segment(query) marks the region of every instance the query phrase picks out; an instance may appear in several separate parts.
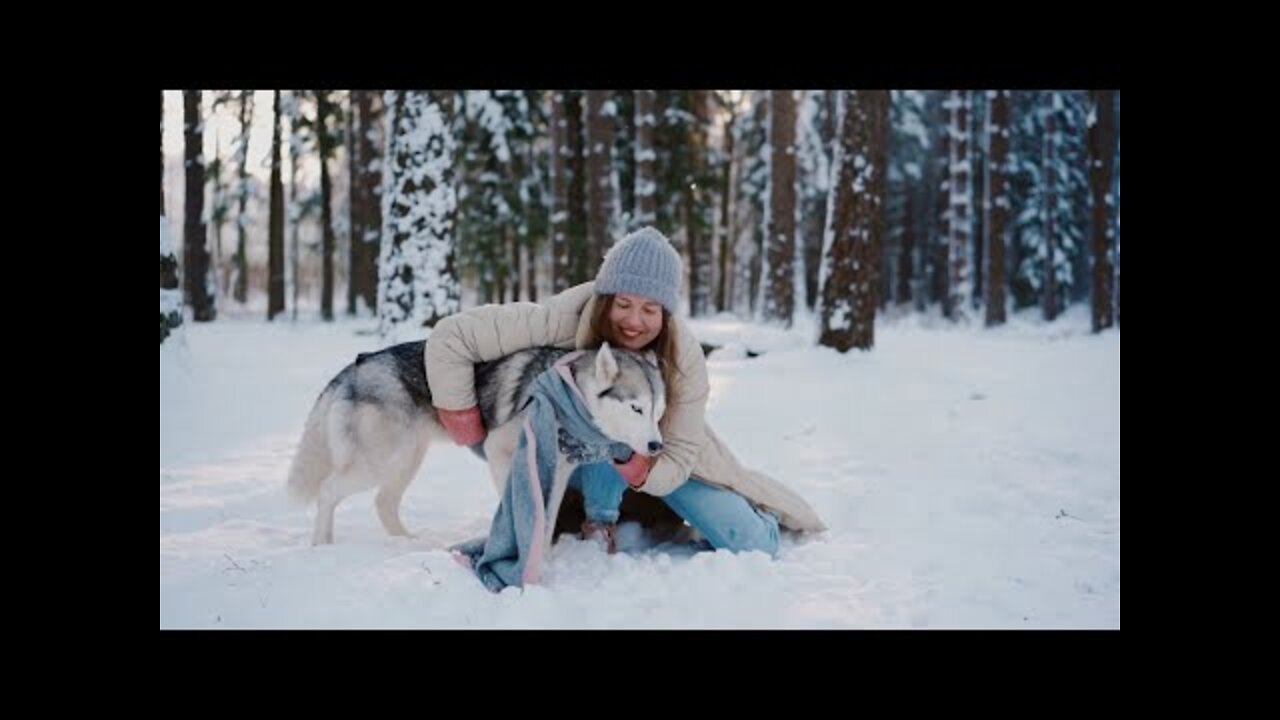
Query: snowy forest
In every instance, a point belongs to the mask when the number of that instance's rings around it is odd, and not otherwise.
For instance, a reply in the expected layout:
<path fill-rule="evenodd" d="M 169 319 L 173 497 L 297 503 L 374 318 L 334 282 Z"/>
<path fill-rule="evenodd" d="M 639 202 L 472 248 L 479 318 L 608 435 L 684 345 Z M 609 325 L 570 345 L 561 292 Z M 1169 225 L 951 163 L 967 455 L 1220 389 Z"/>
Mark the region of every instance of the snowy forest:
<path fill-rule="evenodd" d="M 877 312 L 936 312 L 956 323 L 1002 324 L 1010 311 L 1034 306 L 1050 321 L 1074 303 L 1088 303 L 1094 331 L 1120 324 L 1120 111 L 1118 91 L 600 91 L 162 91 L 161 92 L 161 341 L 182 322 L 214 322 L 221 312 L 252 309 L 270 319 L 296 321 L 300 309 L 329 321 L 338 313 L 376 316 L 381 336 L 391 339 L 472 304 L 537 299 L 591 278 L 611 241 L 638 227 L 653 224 L 674 242 L 686 260 L 686 312 L 694 318 L 724 312 L 788 328 L 799 311 L 816 315 L 820 345 L 872 349 Z"/>
<path fill-rule="evenodd" d="M 1118 90 L 928 90 L 471 90 L 165 90 L 161 92 L 160 315 L 160 628 L 1120 628 L 1120 94 Z M 447 549 L 491 531 L 499 498 L 484 462 L 463 445 L 434 441 L 399 507 L 408 536 L 385 531 L 377 492 L 355 493 L 336 510 L 332 544 L 311 545 L 318 507 L 289 501 L 286 482 L 317 397 L 352 362 L 395 344 L 430 340 L 439 319 L 488 303 L 539 301 L 594 277 L 610 245 L 644 225 L 656 227 L 684 258 L 678 314 L 706 353 L 705 424 L 745 468 L 769 476 L 810 505 L 827 530 L 780 535 L 777 554 L 700 549 L 619 519 L 615 554 L 572 531 L 556 536 L 541 583 L 491 594 Z"/>

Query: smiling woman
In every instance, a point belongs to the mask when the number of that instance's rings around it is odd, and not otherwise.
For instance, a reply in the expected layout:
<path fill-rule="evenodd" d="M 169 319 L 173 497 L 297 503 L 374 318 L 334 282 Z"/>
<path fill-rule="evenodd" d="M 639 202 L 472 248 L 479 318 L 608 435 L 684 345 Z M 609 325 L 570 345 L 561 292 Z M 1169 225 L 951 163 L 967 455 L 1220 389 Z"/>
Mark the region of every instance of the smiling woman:
<path fill-rule="evenodd" d="M 608 318 L 613 328 L 618 345 L 636 351 L 643 350 L 656 338 L 664 323 L 661 305 L 656 301 L 642 296 L 627 294 L 619 294 L 614 296 L 609 308 Z"/>
<path fill-rule="evenodd" d="M 605 342 L 632 350 L 653 352 L 666 387 L 666 408 L 659 425 L 663 441 L 650 455 L 634 452 L 629 459 L 580 465 L 569 479 L 570 487 L 581 492 L 585 507 L 582 537 L 599 537 L 611 551 L 616 548 L 613 529 L 622 516 L 624 498 L 637 495 L 653 498 L 700 532 L 713 549 L 777 551 L 780 526 L 800 531 L 824 530 L 824 524 L 805 501 L 773 478 L 741 466 L 734 455 L 704 423 L 708 391 L 706 360 L 702 348 L 685 319 L 677 315 L 683 278 L 681 256 L 661 232 L 646 226 L 619 240 L 607 253 L 594 281 L 571 288 L 541 303 L 485 304 L 445 318 L 436 325 L 424 350 L 427 383 L 439 418 L 457 444 L 479 446 L 488 436 L 477 403 L 475 366 L 531 347 L 596 348 Z"/>

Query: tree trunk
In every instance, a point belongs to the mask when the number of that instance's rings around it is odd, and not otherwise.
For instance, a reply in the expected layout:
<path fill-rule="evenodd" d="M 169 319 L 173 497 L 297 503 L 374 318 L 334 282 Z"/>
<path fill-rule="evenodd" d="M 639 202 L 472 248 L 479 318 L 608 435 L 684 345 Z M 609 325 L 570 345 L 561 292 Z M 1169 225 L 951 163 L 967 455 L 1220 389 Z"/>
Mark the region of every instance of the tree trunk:
<path fill-rule="evenodd" d="M 985 325 L 989 327 L 1006 322 L 1005 269 L 1005 253 L 1011 209 L 1008 186 L 1008 156 L 1010 140 L 1010 90 L 989 91 L 988 118 L 989 154 L 986 165 L 988 169 L 987 192 L 988 196 L 987 247 L 986 310 Z"/>
<path fill-rule="evenodd" d="M 351 231 L 350 254 L 350 273 L 348 295 L 348 314 L 356 314 L 359 299 L 363 299 L 364 305 L 376 315 L 377 297 L 378 258 L 380 246 L 382 215 L 380 192 L 382 177 L 379 161 L 381 154 L 375 131 L 381 115 L 374 110 L 379 95 L 378 91 L 352 90 L 351 95 L 350 132 L 350 223 Z"/>
<path fill-rule="evenodd" d="M 347 315 L 353 317 L 358 313 L 356 300 L 360 284 L 359 272 L 363 247 L 360 218 L 363 201 L 361 197 L 359 178 L 360 156 L 357 137 L 359 124 L 358 117 L 358 106 L 361 101 L 360 97 L 365 91 L 349 90 L 348 111 L 346 115 L 346 143 L 348 163 L 348 223 L 349 233 L 348 254 Z"/>
<path fill-rule="evenodd" d="M 568 217 L 568 162 L 570 151 L 568 140 L 568 120 L 566 114 L 565 93 L 556 91 L 551 93 L 550 100 L 551 111 L 550 116 L 551 148 L 550 168 L 552 203 L 550 223 L 552 270 L 552 294 L 558 293 L 568 288 L 570 279 Z"/>
<path fill-rule="evenodd" d="M 987 147 L 985 127 L 979 128 L 977 124 L 977 104 L 973 100 L 975 93 L 970 93 L 969 99 L 967 135 L 970 149 L 970 160 L 968 164 L 971 174 L 971 202 L 978 205 L 971 210 L 971 223 L 972 235 L 971 258 L 972 291 L 970 299 L 971 307 L 975 310 L 980 308 L 984 295 L 987 207 L 987 192 L 986 155 L 989 151 Z M 979 103 L 985 96 L 985 92 L 975 91 Z M 987 113 L 983 102 L 984 124 Z"/>
<path fill-rule="evenodd" d="M 292 284 L 292 306 L 291 319 L 296 322 L 297 318 L 300 289 L 300 233 L 301 211 L 298 205 L 298 182 L 297 178 L 299 167 L 300 143 L 298 116 L 300 109 L 300 91 L 290 91 L 289 119 L 290 127 L 290 188 L 289 192 Z"/>
<path fill-rule="evenodd" d="M 569 286 L 578 285 L 596 272 L 597 267 L 588 267 L 590 254 L 587 242 L 587 175 L 583 120 L 583 99 L 581 91 L 565 91 L 565 114 L 567 122 L 567 143 L 570 149 L 568 160 L 569 172 L 568 207 L 570 276 Z"/>
<path fill-rule="evenodd" d="M 273 92 L 273 134 L 271 154 L 268 267 L 268 304 L 267 317 L 269 321 L 285 310 L 284 265 L 284 201 L 282 179 L 282 124 L 280 90 Z"/>
<path fill-rule="evenodd" d="M 876 90 L 859 93 L 869 115 L 872 128 L 869 147 L 869 155 L 874 165 L 871 177 L 870 197 L 867 202 L 871 212 L 872 221 L 869 246 L 869 262 L 872 278 L 870 286 L 873 294 L 871 299 L 869 316 L 862 318 L 870 327 L 867 331 L 869 338 L 867 348 L 871 343 L 870 336 L 873 328 L 875 307 L 885 305 L 889 297 L 885 235 L 886 227 L 884 199 L 887 193 L 887 176 L 890 123 L 890 96 L 888 91 Z"/>
<path fill-rule="evenodd" d="M 1044 134 L 1042 164 L 1042 176 L 1045 180 L 1043 220 L 1045 251 L 1043 269 L 1044 274 L 1042 304 L 1043 318 L 1051 322 L 1058 314 L 1058 293 L 1055 251 L 1055 222 L 1057 201 L 1056 194 L 1056 178 L 1057 174 L 1056 161 L 1056 93 L 1050 93 L 1049 105 L 1046 112 L 1046 120 L 1044 124 Z"/>
<path fill-rule="evenodd" d="M 321 196 L 322 253 L 321 316 L 323 320 L 332 321 L 334 317 L 333 310 L 334 274 L 333 262 L 336 242 L 333 228 L 331 204 L 332 185 L 327 164 L 333 149 L 332 138 L 327 128 L 327 121 L 331 111 L 328 90 L 317 90 L 317 116 L 316 127 L 320 164 Z"/>
<path fill-rule="evenodd" d="M 689 256 L 689 285 L 690 315 L 695 318 L 707 315 L 710 302 L 711 251 L 704 208 L 705 189 L 698 184 L 705 171 L 706 139 L 706 126 L 709 122 L 707 106 L 708 90 L 688 91 L 694 118 L 688 129 L 689 177 L 682 190 L 685 201 L 685 218 L 686 240 Z"/>
<path fill-rule="evenodd" d="M 730 108 L 730 114 L 725 126 L 722 142 L 724 165 L 722 172 L 722 180 L 719 233 L 719 271 L 716 298 L 716 312 L 730 311 L 730 279 L 734 265 L 732 248 L 733 240 L 736 236 L 732 222 L 734 217 L 733 206 L 736 195 L 734 188 L 736 180 L 734 170 L 734 140 L 733 136 L 736 118 L 734 114 L 735 108 Z"/>
<path fill-rule="evenodd" d="M 252 120 L 253 104 L 253 90 L 242 90 L 240 98 L 240 117 L 241 133 L 237 147 L 237 186 L 236 190 L 238 202 L 237 229 L 237 247 L 234 260 L 235 266 L 235 282 L 232 295 L 236 301 L 243 304 L 247 301 L 247 291 L 248 269 L 247 265 L 246 210 L 248 195 L 248 146 Z"/>
<path fill-rule="evenodd" d="M 1094 121 L 1089 125 L 1090 183 L 1092 199 L 1091 238 L 1093 266 L 1091 298 L 1093 331 L 1098 332 L 1112 325 L 1112 271 L 1109 256 L 1112 243 L 1108 198 L 1112 185 L 1114 138 L 1114 96 L 1112 90 L 1090 91 Z"/>
<path fill-rule="evenodd" d="M 786 328 L 791 326 L 794 304 L 795 208 L 795 105 L 792 90 L 772 91 L 769 112 L 769 139 L 771 150 L 769 213 L 766 238 L 766 268 L 762 281 L 765 286 L 763 316 L 766 321 L 781 322 Z"/>
<path fill-rule="evenodd" d="M 948 263 L 951 219 L 950 196 L 951 174 L 951 141 L 949 110 L 944 109 L 948 102 L 943 103 L 944 107 L 941 123 L 943 128 L 939 140 L 940 157 L 939 164 L 941 171 L 935 199 L 937 207 L 935 209 L 937 219 L 936 234 L 930 242 L 931 295 L 930 302 L 940 302 L 944 316 L 950 317 L 950 296 L 948 286 Z"/>
<path fill-rule="evenodd" d="M 906 183 L 904 190 L 904 202 L 902 222 L 902 236 L 899 251 L 898 267 L 896 289 L 896 302 L 901 305 L 910 303 L 912 299 L 912 286 L 914 279 L 913 265 L 915 246 L 913 203 L 915 192 L 910 183 Z"/>
<path fill-rule="evenodd" d="M 882 205 L 883 182 L 875 177 L 885 173 L 875 162 L 885 154 L 875 145 L 883 139 L 882 121 L 876 118 L 883 100 L 876 96 L 887 91 L 847 91 L 844 96 L 836 154 L 832 167 L 829 206 L 824 236 L 819 344 L 845 352 L 851 348 L 870 349 L 874 343 L 874 322 L 876 306 L 874 239 L 877 213 Z"/>
<path fill-rule="evenodd" d="M 1120 328 L 1121 323 L 1120 306 L 1121 247 L 1120 222 L 1121 203 L 1119 179 L 1117 176 L 1114 195 L 1116 200 L 1116 209 L 1114 226 L 1115 230 L 1115 256 L 1114 297 L 1115 319 L 1116 327 Z M 1117 156 L 1119 153 L 1119 139 L 1117 145 Z"/>
<path fill-rule="evenodd" d="M 209 257 L 203 213 L 204 202 L 203 121 L 201 114 L 201 91 L 183 91 L 184 101 L 185 182 L 184 243 L 185 300 L 192 306 L 194 320 L 199 322 L 212 321 L 216 316 L 214 297 L 210 286 Z"/>
<path fill-rule="evenodd" d="M 636 135 L 635 155 L 636 165 L 635 199 L 636 205 L 635 225 L 639 227 L 656 224 L 656 183 L 654 137 L 655 121 L 655 92 L 650 90 L 636 90 L 635 95 L 635 113 Z"/>
<path fill-rule="evenodd" d="M 586 95 L 587 203 L 587 223 L 588 273 L 599 267 L 607 249 L 612 243 L 609 235 L 610 223 L 614 209 L 612 177 L 612 150 L 614 139 L 613 115 L 606 113 L 606 102 L 611 94 L 606 90 L 587 90 Z"/>
<path fill-rule="evenodd" d="M 950 98 L 951 157 L 950 168 L 950 236 L 948 266 L 949 296 L 948 317 L 953 320 L 964 320 L 967 316 L 965 307 L 971 288 L 970 246 L 971 202 L 968 126 L 969 91 L 952 91 Z"/>

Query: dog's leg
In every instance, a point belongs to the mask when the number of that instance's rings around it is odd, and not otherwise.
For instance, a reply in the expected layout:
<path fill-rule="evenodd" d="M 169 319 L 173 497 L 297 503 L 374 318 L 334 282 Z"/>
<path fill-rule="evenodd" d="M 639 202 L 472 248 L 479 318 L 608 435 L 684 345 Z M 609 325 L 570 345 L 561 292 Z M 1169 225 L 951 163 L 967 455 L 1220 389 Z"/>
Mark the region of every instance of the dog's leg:
<path fill-rule="evenodd" d="M 428 440 L 424 437 L 407 453 L 403 459 L 390 464 L 387 481 L 380 485 L 375 501 L 378 514 L 385 530 L 392 536 L 413 536 L 402 523 L 399 513 L 399 508 L 404 492 L 416 476 L 428 446 Z"/>
<path fill-rule="evenodd" d="M 499 497 L 503 496 L 513 461 L 521 460 L 514 457 L 523 427 L 523 415 L 519 416 L 490 431 L 484 443 L 484 447 L 491 479 Z"/>
<path fill-rule="evenodd" d="M 322 482 L 319 496 L 317 500 L 317 513 L 315 521 L 312 542 L 313 546 L 333 543 L 333 532 L 334 516 L 337 504 L 341 501 L 343 496 L 336 492 L 335 477 L 331 474 Z"/>
<path fill-rule="evenodd" d="M 399 515 L 399 508 L 403 493 L 412 478 L 411 474 L 408 479 L 394 487 L 383 486 L 379 491 L 376 497 L 375 502 L 379 518 L 388 534 L 394 536 L 412 537 L 412 535 L 403 524 Z"/>
<path fill-rule="evenodd" d="M 352 487 L 351 460 L 358 440 L 350 433 L 355 405 L 346 401 L 334 401 L 325 419 L 330 470 L 320 483 L 316 500 L 317 506 L 312 545 L 332 544 L 335 511 L 337 506 L 345 497 L 359 489 Z"/>

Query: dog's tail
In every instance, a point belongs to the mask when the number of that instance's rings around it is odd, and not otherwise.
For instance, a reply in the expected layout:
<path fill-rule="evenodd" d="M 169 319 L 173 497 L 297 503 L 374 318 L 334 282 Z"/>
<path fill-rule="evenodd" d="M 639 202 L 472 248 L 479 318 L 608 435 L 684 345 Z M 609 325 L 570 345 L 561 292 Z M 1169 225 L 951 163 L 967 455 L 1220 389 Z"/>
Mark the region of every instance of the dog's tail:
<path fill-rule="evenodd" d="M 304 431 L 290 468 L 287 485 L 288 494 L 294 501 L 306 504 L 313 502 L 319 495 L 322 482 L 330 473 L 332 466 L 331 454 L 328 439 L 328 418 L 332 399 L 327 391 L 319 397 L 307 419 Z"/>

